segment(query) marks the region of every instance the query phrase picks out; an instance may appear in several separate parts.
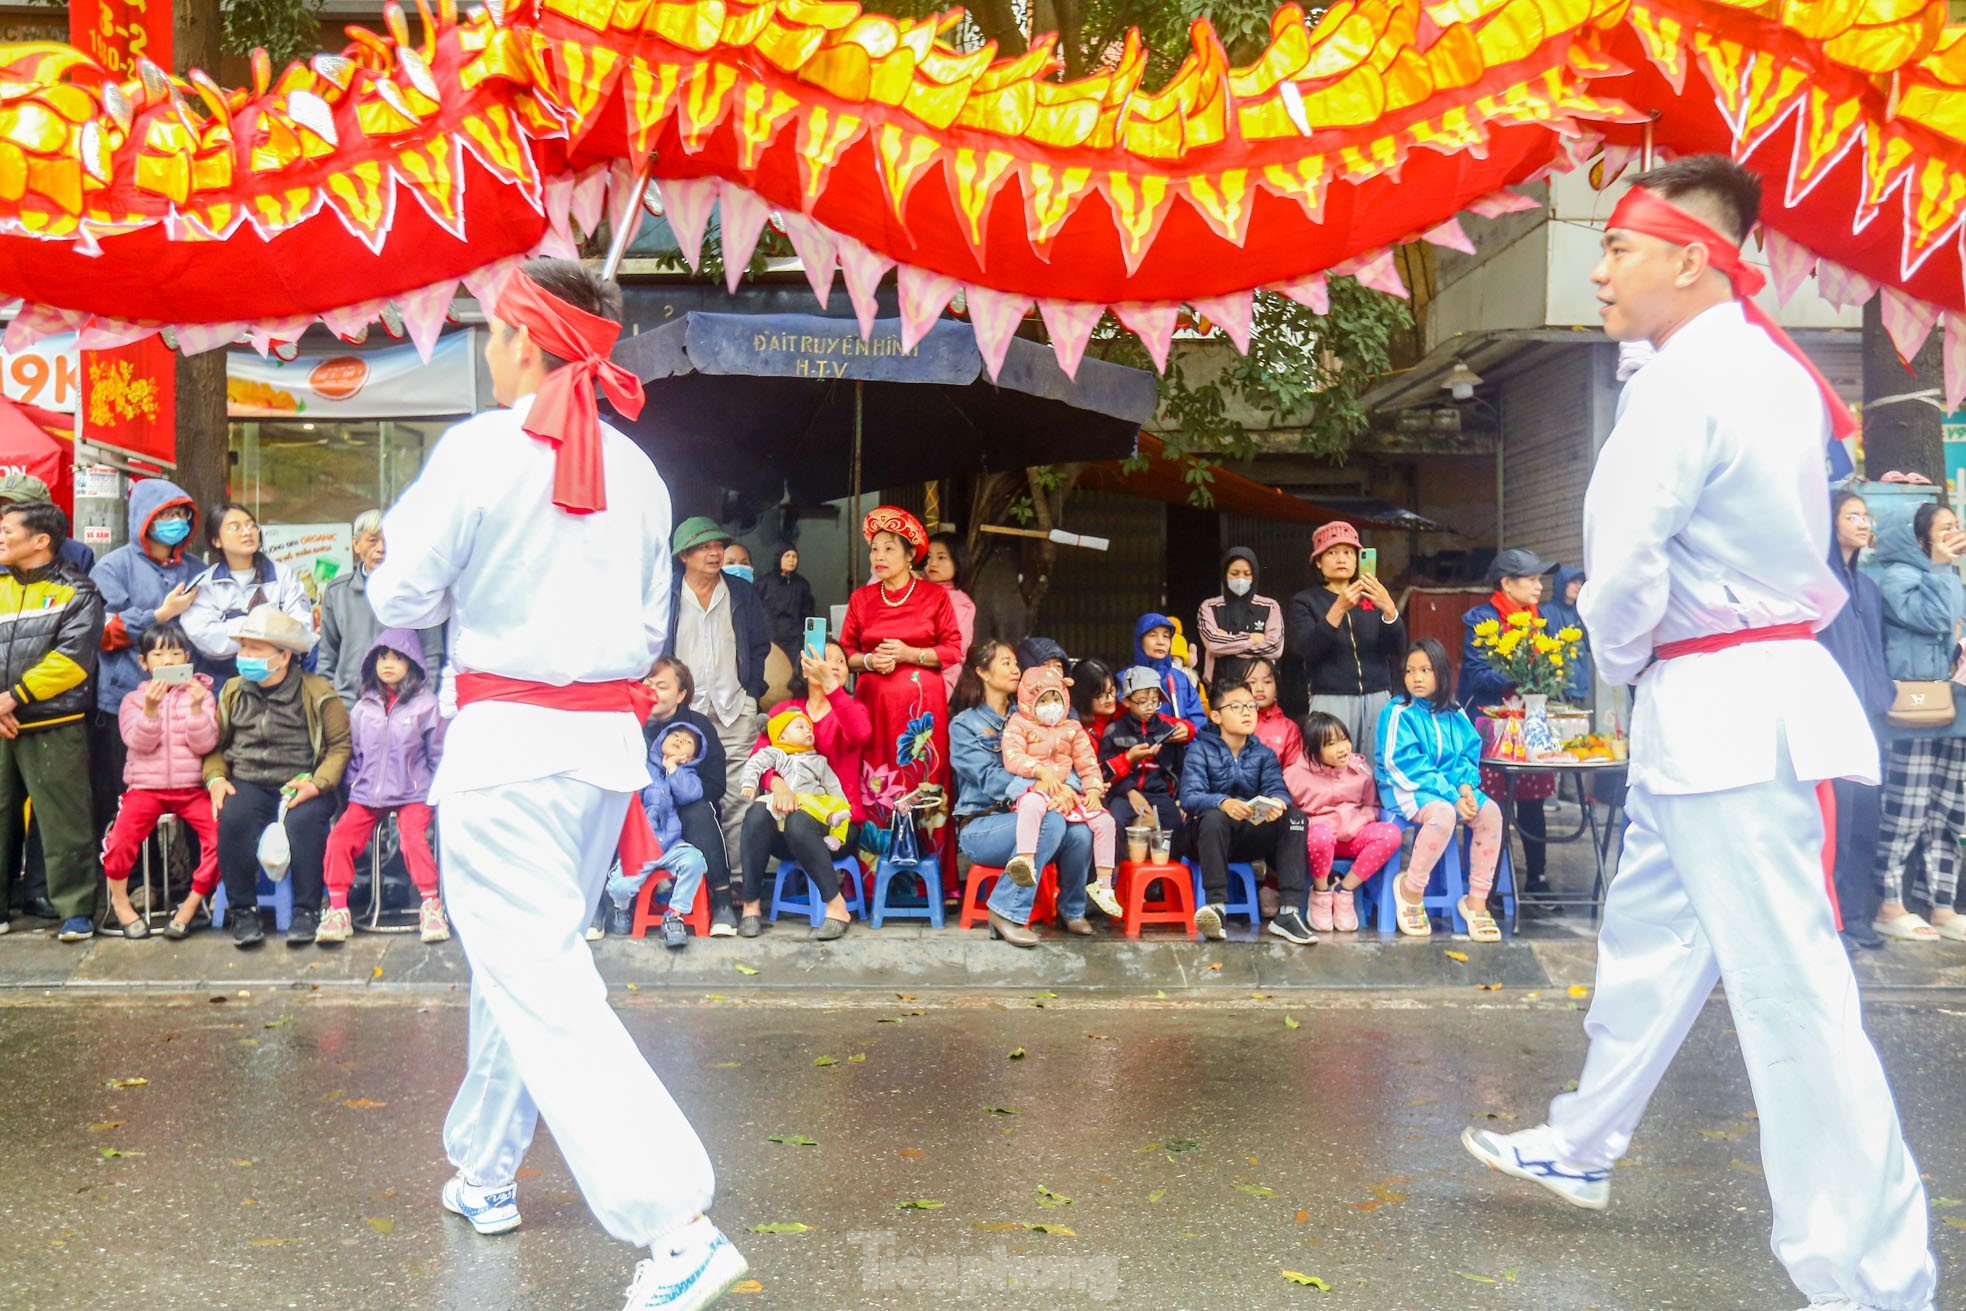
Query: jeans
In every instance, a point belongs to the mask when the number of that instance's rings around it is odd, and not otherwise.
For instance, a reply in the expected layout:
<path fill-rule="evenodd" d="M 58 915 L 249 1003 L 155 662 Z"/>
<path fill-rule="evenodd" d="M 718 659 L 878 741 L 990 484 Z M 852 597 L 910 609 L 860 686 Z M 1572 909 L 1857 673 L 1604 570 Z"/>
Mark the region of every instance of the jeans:
<path fill-rule="evenodd" d="M 669 901 L 670 913 L 687 917 L 694 909 L 696 894 L 703 883 L 707 864 L 703 854 L 687 842 L 678 842 L 665 849 L 662 855 L 638 875 L 629 876 L 616 867 L 608 874 L 606 894 L 616 907 L 624 909 L 630 907 L 647 879 L 657 870 L 672 874 L 674 879 Z"/>
<path fill-rule="evenodd" d="M 1034 859 L 1040 873 L 1046 865 L 1055 863 L 1058 868 L 1058 911 L 1066 919 L 1083 918 L 1087 904 L 1086 887 L 1091 868 L 1092 836 L 1086 825 L 1068 823 L 1060 816 L 1050 812 L 1043 819 Z M 960 854 L 979 864 L 1002 868 L 1016 853 L 1016 814 L 1000 813 L 979 818 L 964 826 L 959 844 Z M 1036 898 L 1036 887 L 1020 887 L 1005 876 L 997 880 L 988 904 L 991 910 L 1017 924 L 1029 924 Z"/>
<path fill-rule="evenodd" d="M 727 910 L 731 903 L 731 868 L 724 837 L 714 806 L 707 799 L 679 807 L 676 812 L 683 842 L 695 848 L 703 858 L 706 866 L 704 878 L 709 890 L 713 911 Z"/>

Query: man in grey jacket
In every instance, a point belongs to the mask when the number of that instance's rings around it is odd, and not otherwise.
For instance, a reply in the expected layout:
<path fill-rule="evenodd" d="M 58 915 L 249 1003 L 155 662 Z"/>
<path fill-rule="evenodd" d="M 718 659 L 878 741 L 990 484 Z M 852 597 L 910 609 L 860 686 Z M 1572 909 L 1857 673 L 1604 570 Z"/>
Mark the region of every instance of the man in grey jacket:
<path fill-rule="evenodd" d="M 321 592 L 319 641 L 316 667 L 319 675 L 331 681 L 345 705 L 352 706 L 360 697 L 360 664 L 383 627 L 371 608 L 367 594 L 367 577 L 382 563 L 385 553 L 380 509 L 363 510 L 351 523 L 353 568 L 331 579 Z M 425 667 L 434 683 L 443 658 L 443 627 L 419 629 Z"/>

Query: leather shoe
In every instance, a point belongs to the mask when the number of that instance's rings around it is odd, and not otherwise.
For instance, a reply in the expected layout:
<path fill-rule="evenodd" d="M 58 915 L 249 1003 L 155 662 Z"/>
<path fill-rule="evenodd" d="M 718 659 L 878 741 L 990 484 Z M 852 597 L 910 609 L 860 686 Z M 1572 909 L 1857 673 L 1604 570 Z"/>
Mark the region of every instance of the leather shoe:
<path fill-rule="evenodd" d="M 987 914 L 990 936 L 1020 948 L 1035 947 L 1039 941 L 1038 935 L 1025 925 L 1018 924 L 992 910 Z"/>
<path fill-rule="evenodd" d="M 1847 923 L 1844 932 L 1845 937 L 1859 947 L 1870 950 L 1879 950 L 1886 946 L 1886 939 L 1873 928 L 1868 917 L 1860 917 L 1857 922 Z"/>
<path fill-rule="evenodd" d="M 1090 935 L 1093 930 L 1088 920 L 1082 916 L 1077 918 L 1061 918 L 1059 925 L 1065 932 L 1075 935 Z"/>
<path fill-rule="evenodd" d="M 59 920 L 65 918 L 46 896 L 29 898 L 22 906 L 22 913 L 28 916 L 42 919 Z"/>

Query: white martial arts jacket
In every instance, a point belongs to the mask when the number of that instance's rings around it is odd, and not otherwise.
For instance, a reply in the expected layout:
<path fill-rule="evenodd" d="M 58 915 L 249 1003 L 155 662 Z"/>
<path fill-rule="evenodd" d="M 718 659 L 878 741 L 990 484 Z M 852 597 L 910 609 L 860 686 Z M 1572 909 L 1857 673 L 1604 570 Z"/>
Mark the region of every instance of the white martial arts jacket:
<path fill-rule="evenodd" d="M 1802 621 L 1820 632 L 1848 599 L 1828 566 L 1830 519 L 1825 457 L 1828 422 L 1818 391 L 1806 372 L 1731 302 L 1708 310 L 1680 328 L 1624 388 L 1614 429 L 1597 460 L 1584 506 L 1585 587 L 1578 602 L 1600 672 L 1613 683 L 1635 685 L 1630 757 L 1632 783 L 1656 794 L 1704 793 L 1768 782 L 1775 777 L 1782 733 L 1798 779 L 1878 779 L 1876 739 L 1852 688 L 1827 651 L 1814 641 L 1768 642 L 1652 663 L 1657 644 Z"/>
<path fill-rule="evenodd" d="M 470 418 L 445 432 L 418 478 L 384 519 L 387 558 L 368 580 L 367 596 L 383 625 L 419 628 L 450 621 L 450 657 L 457 668 L 555 685 L 643 678 L 663 645 L 669 607 L 671 506 L 667 488 L 645 453 L 606 423 L 601 428 L 608 509 L 597 514 L 573 515 L 551 504 L 556 449 L 520 429 L 533 398 L 527 396 L 511 407 Z M 482 702 L 463 707 L 448 731 L 430 802 L 454 793 L 556 776 L 572 777 L 611 791 L 638 791 L 649 783 L 641 727 L 625 714 L 570 712 L 503 702 Z"/>

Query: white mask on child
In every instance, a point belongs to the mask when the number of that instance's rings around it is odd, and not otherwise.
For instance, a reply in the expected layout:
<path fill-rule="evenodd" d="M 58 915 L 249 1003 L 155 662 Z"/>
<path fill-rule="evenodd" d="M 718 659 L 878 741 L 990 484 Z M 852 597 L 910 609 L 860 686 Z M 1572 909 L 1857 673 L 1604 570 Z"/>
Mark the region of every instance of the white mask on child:
<path fill-rule="evenodd" d="M 1247 595 L 1251 589 L 1253 579 L 1240 577 L 1226 579 L 1226 585 L 1229 591 L 1238 596 Z"/>
<path fill-rule="evenodd" d="M 1060 723 L 1065 717 L 1065 709 L 1063 705 L 1054 701 L 1044 703 L 1035 708 L 1035 716 L 1039 723 L 1046 727 L 1053 727 Z"/>

